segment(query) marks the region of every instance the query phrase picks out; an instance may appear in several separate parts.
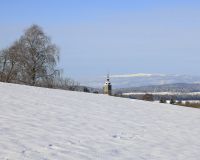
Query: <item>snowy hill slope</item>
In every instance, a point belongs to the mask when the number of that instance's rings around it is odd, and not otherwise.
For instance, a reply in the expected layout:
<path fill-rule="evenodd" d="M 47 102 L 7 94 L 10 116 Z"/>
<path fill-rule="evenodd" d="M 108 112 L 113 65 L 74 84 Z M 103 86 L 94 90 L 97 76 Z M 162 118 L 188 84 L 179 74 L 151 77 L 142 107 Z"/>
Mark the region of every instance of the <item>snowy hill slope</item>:
<path fill-rule="evenodd" d="M 168 105 L 113 97 L 107 96 L 49 89 L 40 88 L 18 85 L 0 83 L 0 159 L 3 160 L 94 160 L 174 160 L 198 160 L 200 156 L 200 110 L 196 109 Z"/>

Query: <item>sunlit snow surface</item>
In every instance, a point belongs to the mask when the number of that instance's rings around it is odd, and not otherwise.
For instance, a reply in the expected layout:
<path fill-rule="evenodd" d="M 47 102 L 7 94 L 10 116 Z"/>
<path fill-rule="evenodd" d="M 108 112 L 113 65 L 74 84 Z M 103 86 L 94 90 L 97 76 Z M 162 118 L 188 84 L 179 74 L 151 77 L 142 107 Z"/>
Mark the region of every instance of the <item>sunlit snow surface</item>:
<path fill-rule="evenodd" d="M 170 105 L 119 98 L 102 95 L 47 89 L 17 85 L 0 83 L 0 160 L 200 160 L 200 109 L 196 109 Z"/>

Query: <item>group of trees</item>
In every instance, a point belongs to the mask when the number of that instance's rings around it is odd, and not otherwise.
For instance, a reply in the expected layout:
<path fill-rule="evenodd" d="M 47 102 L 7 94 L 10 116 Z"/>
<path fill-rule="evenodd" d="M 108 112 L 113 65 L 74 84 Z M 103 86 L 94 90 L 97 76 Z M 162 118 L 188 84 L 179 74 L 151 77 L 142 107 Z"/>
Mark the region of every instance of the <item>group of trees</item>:
<path fill-rule="evenodd" d="M 132 95 L 127 95 L 119 94 L 114 96 L 129 98 L 133 99 L 137 99 L 147 101 L 157 101 L 159 100 L 160 103 L 167 103 L 168 100 L 170 104 L 176 104 L 176 98 L 172 96 L 171 97 L 160 95 L 159 98 L 161 99 L 157 99 L 158 97 L 155 97 L 158 95 L 154 95 L 150 93 L 138 94 L 136 93 L 135 95 L 131 94 Z"/>
<path fill-rule="evenodd" d="M 161 97 L 160 101 L 158 102 L 163 103 L 167 103 L 167 99 L 165 97 Z M 170 105 L 171 104 L 176 104 L 176 100 L 172 98 L 169 100 Z"/>
<path fill-rule="evenodd" d="M 59 61 L 59 51 L 57 46 L 51 42 L 51 40 L 43 31 L 38 25 L 33 25 L 25 31 L 24 34 L 9 47 L 0 51 L 0 81 L 5 82 L 12 83 L 27 84 L 25 85 L 39 86 L 51 88 L 59 88 L 75 90 L 78 85 L 79 84 L 70 79 L 63 77 L 60 70 L 56 67 Z"/>

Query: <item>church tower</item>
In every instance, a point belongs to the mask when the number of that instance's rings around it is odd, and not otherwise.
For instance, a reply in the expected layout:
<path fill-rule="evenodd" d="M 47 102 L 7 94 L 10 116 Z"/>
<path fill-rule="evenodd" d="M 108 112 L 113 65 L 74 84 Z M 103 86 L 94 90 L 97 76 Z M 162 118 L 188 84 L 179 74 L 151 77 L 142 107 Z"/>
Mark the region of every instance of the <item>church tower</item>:
<path fill-rule="evenodd" d="M 112 93 L 112 86 L 110 80 L 109 75 L 107 75 L 107 79 L 104 84 L 103 91 L 104 95 L 105 94 L 111 95 Z"/>

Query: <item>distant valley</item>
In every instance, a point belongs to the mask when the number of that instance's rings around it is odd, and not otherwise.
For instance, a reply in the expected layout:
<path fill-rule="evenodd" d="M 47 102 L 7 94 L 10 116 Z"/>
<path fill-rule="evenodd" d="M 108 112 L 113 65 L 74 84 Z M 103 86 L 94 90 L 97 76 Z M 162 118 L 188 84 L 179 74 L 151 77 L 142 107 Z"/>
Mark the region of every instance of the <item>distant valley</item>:
<path fill-rule="evenodd" d="M 183 93 L 196 92 L 200 92 L 200 84 L 195 84 L 179 83 L 174 83 L 176 84 L 171 84 L 157 85 L 153 85 L 137 87 L 124 88 L 116 89 L 113 91 L 118 92 L 126 93 L 135 92 L 149 92 L 153 93 L 160 92 L 179 92 Z"/>

